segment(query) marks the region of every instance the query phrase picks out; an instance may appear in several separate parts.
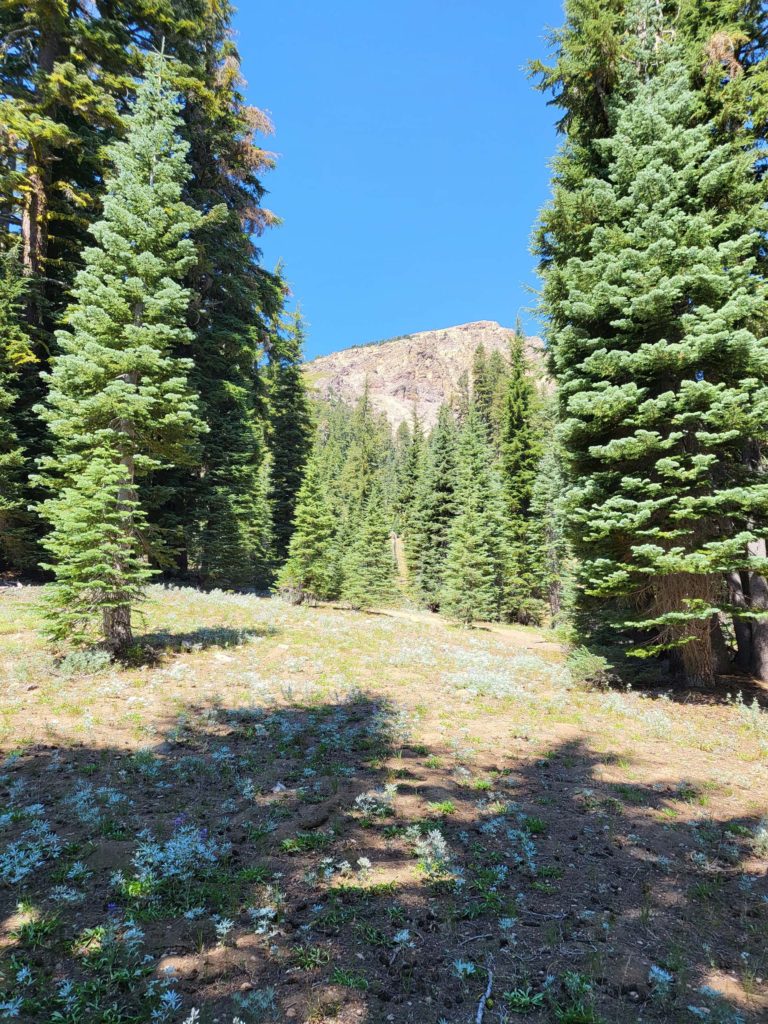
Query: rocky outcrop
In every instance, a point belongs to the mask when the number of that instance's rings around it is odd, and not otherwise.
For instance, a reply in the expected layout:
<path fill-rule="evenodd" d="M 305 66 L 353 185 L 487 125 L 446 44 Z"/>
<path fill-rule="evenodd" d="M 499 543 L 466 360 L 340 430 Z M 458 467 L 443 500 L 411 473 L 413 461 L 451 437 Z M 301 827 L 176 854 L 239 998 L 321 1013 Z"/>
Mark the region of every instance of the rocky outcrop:
<path fill-rule="evenodd" d="M 434 425 L 440 405 L 456 395 L 462 373 L 471 373 L 473 354 L 481 343 L 488 354 L 497 350 L 507 356 L 513 331 L 493 321 L 479 321 L 439 330 L 422 332 L 383 342 L 349 348 L 311 361 L 305 367 L 310 386 L 325 398 L 336 396 L 351 403 L 360 396 L 367 380 L 373 408 L 386 415 L 394 430 L 405 420 L 410 421 L 415 410 L 426 431 Z M 538 371 L 543 372 L 543 344 L 539 338 L 527 338 L 528 356 Z"/>

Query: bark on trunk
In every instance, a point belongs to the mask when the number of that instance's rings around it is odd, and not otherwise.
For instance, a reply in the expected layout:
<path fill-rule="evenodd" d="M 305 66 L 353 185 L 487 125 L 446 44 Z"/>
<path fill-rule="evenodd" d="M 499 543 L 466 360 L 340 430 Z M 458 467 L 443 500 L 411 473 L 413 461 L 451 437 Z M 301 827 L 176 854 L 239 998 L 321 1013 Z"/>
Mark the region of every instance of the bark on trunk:
<path fill-rule="evenodd" d="M 751 647 L 750 670 L 755 677 L 762 681 L 768 681 L 768 618 L 751 620 Z M 750 576 L 750 594 L 752 611 L 768 613 L 768 582 L 765 577 L 753 572 Z M 760 540 L 749 545 L 749 553 L 761 558 L 766 558 L 766 540 Z"/>
<path fill-rule="evenodd" d="M 732 617 L 737 646 L 736 665 L 746 672 L 750 671 L 752 656 L 752 622 L 736 614 Z M 728 581 L 731 603 L 735 608 L 747 610 L 749 602 L 749 574 L 733 570 L 728 575 Z"/>
<path fill-rule="evenodd" d="M 26 152 L 26 181 L 21 221 L 22 256 L 26 273 L 37 280 L 45 279 L 48 247 L 49 210 L 52 179 L 50 146 L 42 139 L 33 137 L 28 140 Z M 48 16 L 41 18 L 39 28 L 37 62 L 39 77 L 46 82 L 60 57 L 65 53 L 63 36 L 65 24 L 55 4 Z M 42 322 L 41 290 L 30 289 L 26 316 L 31 324 L 38 325 Z M 45 90 L 39 87 L 34 98 L 40 106 L 40 116 L 55 117 L 56 104 L 46 100 Z"/>
<path fill-rule="evenodd" d="M 131 609 L 128 604 L 105 608 L 103 612 L 103 629 L 106 647 L 112 654 L 119 655 L 129 648 L 133 643 L 133 638 L 131 622 Z"/>
<path fill-rule="evenodd" d="M 716 683 L 716 659 L 712 641 L 712 617 L 705 619 L 693 619 L 680 623 L 673 623 L 663 627 L 660 632 L 659 641 L 672 645 L 670 652 L 670 664 L 683 685 L 699 689 L 713 689 Z M 711 604 L 716 586 L 716 577 L 682 573 L 659 577 L 654 583 L 656 614 L 686 611 L 686 600 L 702 600 Z"/>

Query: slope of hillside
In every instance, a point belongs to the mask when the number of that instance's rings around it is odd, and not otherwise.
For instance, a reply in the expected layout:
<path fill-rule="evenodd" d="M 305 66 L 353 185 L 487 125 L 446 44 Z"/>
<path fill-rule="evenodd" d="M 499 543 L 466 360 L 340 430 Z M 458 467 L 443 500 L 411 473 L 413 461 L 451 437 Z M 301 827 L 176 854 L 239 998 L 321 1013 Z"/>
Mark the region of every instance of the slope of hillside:
<path fill-rule="evenodd" d="M 367 379 L 374 408 L 387 416 L 394 430 L 403 420 L 410 420 L 415 410 L 425 428 L 429 429 L 434 425 L 440 405 L 455 395 L 462 372 L 471 372 L 473 354 L 481 342 L 488 354 L 496 350 L 507 353 L 513 332 L 494 321 L 479 321 L 438 330 L 422 332 L 375 344 L 352 347 L 306 363 L 306 371 L 312 387 L 324 398 L 335 396 L 352 403 L 362 392 Z M 543 344 L 538 337 L 527 339 L 531 361 L 541 366 L 543 359 Z"/>

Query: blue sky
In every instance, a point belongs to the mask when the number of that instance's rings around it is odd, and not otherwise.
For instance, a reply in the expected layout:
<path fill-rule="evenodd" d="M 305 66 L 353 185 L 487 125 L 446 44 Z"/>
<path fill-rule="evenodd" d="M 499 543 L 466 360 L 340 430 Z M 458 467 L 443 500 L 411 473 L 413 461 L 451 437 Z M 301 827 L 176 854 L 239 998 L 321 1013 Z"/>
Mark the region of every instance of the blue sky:
<path fill-rule="evenodd" d="M 269 112 L 278 130 L 267 145 L 279 154 L 278 168 L 267 176 L 267 206 L 284 219 L 261 240 L 266 263 L 285 262 L 286 275 L 308 322 L 307 355 L 312 357 L 357 343 L 481 319 L 494 319 L 510 326 L 519 313 L 531 333 L 538 326 L 527 310 L 534 300 L 525 287 L 535 284 L 534 261 L 528 250 L 531 228 L 548 194 L 548 162 L 555 151 L 554 112 L 526 78 L 524 66 L 528 58 L 545 53 L 545 29 L 562 21 L 560 0 L 541 0 L 533 4 L 496 0 L 339 0 L 325 5 L 313 0 L 283 0 L 269 4 L 241 0 L 235 23 L 249 100 Z"/>

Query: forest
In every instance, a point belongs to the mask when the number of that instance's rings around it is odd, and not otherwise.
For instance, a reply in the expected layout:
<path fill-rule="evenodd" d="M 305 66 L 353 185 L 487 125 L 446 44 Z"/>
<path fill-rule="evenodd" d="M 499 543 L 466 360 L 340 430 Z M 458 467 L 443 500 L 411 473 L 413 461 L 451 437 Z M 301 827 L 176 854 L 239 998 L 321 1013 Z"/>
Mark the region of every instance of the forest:
<path fill-rule="evenodd" d="M 532 360 L 519 321 L 504 353 L 480 347 L 429 431 L 416 413 L 394 431 L 364 388 L 354 404 L 316 394 L 304 369 L 308 328 L 286 266 L 267 267 L 262 234 L 280 230 L 280 212 L 267 209 L 271 119 L 247 100 L 230 0 L 3 0 L 0 6 L 0 627 L 2 639 L 0 1019 L 59 1024 L 255 1024 L 259 1021 L 618 1024 L 635 1020 L 756 1024 L 768 1010 L 766 945 L 768 594 L 768 11 L 764 0 L 566 0 L 545 60 L 530 60 L 526 75 L 558 117 L 548 201 L 530 230 L 544 358 Z"/>
<path fill-rule="evenodd" d="M 564 142 L 554 164 L 551 200 L 534 232 L 553 391 L 537 385 L 516 341 L 507 359 L 478 352 L 472 374 L 428 438 L 417 423 L 394 439 L 372 418 L 364 395 L 353 415 L 313 403 L 302 378 L 302 315 L 287 312 L 288 285 L 260 262 L 258 235 L 279 219 L 263 206 L 269 120 L 244 100 L 227 4 L 200 4 L 180 21 L 169 4 L 4 4 L 2 203 L 2 511 L 0 538 L 4 572 L 48 575 L 46 629 L 57 644 L 103 644 L 116 654 L 132 647 L 131 611 L 153 576 L 224 588 L 278 588 L 297 599 L 344 599 L 357 608 L 398 598 L 389 534 L 403 539 L 408 598 L 466 623 L 486 619 L 560 624 L 595 654 L 595 671 L 638 671 L 638 657 L 683 683 L 707 688 L 732 667 L 768 678 L 768 563 L 761 529 L 767 497 L 763 463 L 765 411 L 765 13 L 760 3 L 684 3 L 673 16 L 662 3 L 573 3 L 549 66 L 532 64 L 530 74 L 560 112 Z"/>

